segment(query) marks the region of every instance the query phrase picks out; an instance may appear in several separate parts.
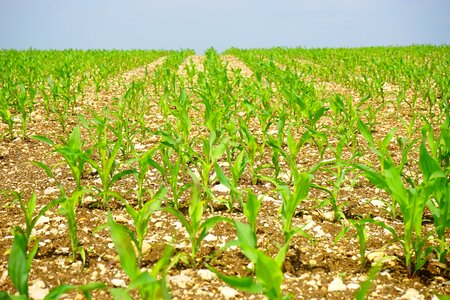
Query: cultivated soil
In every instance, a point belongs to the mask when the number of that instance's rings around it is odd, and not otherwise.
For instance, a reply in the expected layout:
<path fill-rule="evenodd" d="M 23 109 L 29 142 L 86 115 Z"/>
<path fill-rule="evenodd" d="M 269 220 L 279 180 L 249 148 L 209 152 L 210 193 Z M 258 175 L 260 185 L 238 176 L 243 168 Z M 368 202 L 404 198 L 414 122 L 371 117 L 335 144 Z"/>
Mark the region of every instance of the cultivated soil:
<path fill-rule="evenodd" d="M 400 244 L 392 241 L 392 236 L 380 227 L 367 224 L 367 247 L 368 265 L 361 270 L 359 262 L 359 244 L 353 228 L 337 244 L 333 241 L 343 227 L 349 224 L 347 220 L 335 221 L 331 206 L 319 207 L 320 202 L 328 197 L 325 193 L 311 188 L 308 198 L 299 206 L 292 225 L 300 226 L 316 239 L 312 241 L 297 234 L 292 241 L 284 266 L 283 292 L 292 294 L 295 299 L 350 299 L 366 278 L 372 264 L 382 258 L 389 257 L 373 282 L 368 299 L 431 299 L 434 294 L 450 295 L 450 270 L 448 265 L 435 263 L 430 255 L 428 264 L 412 278 L 408 277 Z M 29 282 L 35 297 L 61 284 L 79 285 L 94 281 L 105 283 L 109 287 L 127 285 L 128 280 L 122 269 L 108 230 L 97 227 L 107 222 L 107 212 L 93 203 L 95 196 L 87 196 L 76 210 L 79 238 L 88 255 L 84 267 L 80 260 L 72 262 L 66 220 L 56 209 L 49 210 L 38 223 L 33 234 L 40 238 L 39 251 L 32 266 Z M 171 266 L 167 279 L 173 299 L 264 299 L 263 295 L 253 295 L 231 289 L 206 268 L 207 263 L 226 275 L 251 276 L 250 261 L 236 248 L 220 249 L 225 243 L 236 238 L 235 228 L 226 223 L 219 223 L 203 241 L 194 268 L 180 261 Z M 55 172 L 59 180 L 68 187 L 74 186 L 70 171 L 61 161 L 61 157 L 49 146 L 33 139 L 16 138 L 12 140 L 6 138 L 0 141 L 0 190 L 19 190 L 27 200 L 33 191 L 37 194 L 39 208 L 58 196 L 59 191 L 43 170 L 29 162 L 40 161 L 56 167 Z M 387 223 L 401 233 L 403 224 L 400 217 L 393 220 L 388 210 L 390 201 L 389 195 L 375 187 L 361 175 L 353 172 L 352 180 L 345 181 L 339 194 L 339 204 L 344 202 L 343 211 L 347 219 L 370 217 Z M 257 223 L 258 247 L 270 255 L 275 255 L 283 240 L 280 215 L 281 199 L 272 183 L 258 181 L 255 185 L 245 173 L 239 184 L 242 189 L 249 188 L 263 200 Z M 167 243 L 174 245 L 176 253 L 190 253 L 190 243 L 183 225 L 171 215 L 163 211 L 157 211 L 151 216 L 142 267 L 150 269 L 162 255 Z M 7 274 L 8 255 L 13 239 L 11 229 L 15 226 L 24 226 L 24 218 L 18 203 L 12 203 L 12 198 L 0 195 L 0 289 L 12 293 L 16 292 Z M 110 106 L 113 99 L 123 94 L 122 84 L 112 84 L 108 90 L 97 95 L 87 90 L 70 125 L 75 124 L 76 114 L 88 114 L 87 107 L 99 111 L 104 105 Z M 38 104 L 29 125 L 29 137 L 37 134 L 47 136 L 55 140 L 63 135 L 56 120 L 45 120 L 43 110 Z M 393 127 L 399 127 L 398 135 L 404 134 L 397 117 L 400 112 L 387 104 L 379 114 L 376 136 L 381 138 Z M 318 149 L 312 144 L 308 144 L 301 150 L 298 163 L 307 169 L 318 161 Z M 323 96 L 333 93 L 341 93 L 358 100 L 354 92 L 335 83 L 315 81 Z M 158 93 L 151 91 L 149 101 L 154 101 L 154 108 L 148 112 L 149 127 L 154 130 L 165 122 L 158 109 Z M 223 205 L 215 204 L 213 212 L 209 207 L 204 216 L 220 215 L 247 222 L 239 206 L 230 213 Z M 244 63 L 232 56 L 223 56 L 232 76 L 232 69 L 246 77 L 252 77 L 253 73 Z M 131 218 L 119 202 L 111 201 L 110 206 L 116 222 L 132 226 Z M 115 183 L 114 189 L 131 198 L 136 182 L 132 176 Z M 129 83 L 145 76 L 144 69 L 138 69 L 113 79 L 119 83 Z M 158 136 L 152 134 L 134 146 L 142 152 L 147 150 L 159 140 Z M 314 178 L 315 183 L 329 186 L 328 182 L 335 179 L 329 174 L 319 171 Z M 97 185 L 99 181 L 99 175 L 88 171 L 83 178 L 83 184 Z M 212 188 L 216 198 L 228 199 L 229 193 L 216 183 Z M 431 217 L 428 212 L 424 219 L 424 232 L 434 231 Z M 111 299 L 106 289 L 93 292 L 94 299 Z M 204 56 L 187 58 L 201 71 Z M 148 174 L 156 189 L 161 179 L 156 171 Z M 163 59 L 148 66 L 149 75 L 161 66 Z M 395 160 L 402 156 L 395 142 L 391 148 Z M 417 157 L 411 157 L 410 173 L 417 171 Z M 84 299 L 81 294 L 72 293 L 64 296 L 63 299 Z M 185 195 L 183 213 L 188 214 L 187 203 L 189 195 Z M 362 158 L 376 163 L 376 157 L 368 155 Z M 202 132 L 194 123 L 193 133 Z M 285 169 L 279 177 L 289 177 Z M 326 152 L 324 159 L 331 159 L 331 153 Z M 185 76 L 183 64 L 178 73 Z M 270 151 L 264 159 L 270 162 Z M 4 124 L 0 128 L 5 133 Z"/>

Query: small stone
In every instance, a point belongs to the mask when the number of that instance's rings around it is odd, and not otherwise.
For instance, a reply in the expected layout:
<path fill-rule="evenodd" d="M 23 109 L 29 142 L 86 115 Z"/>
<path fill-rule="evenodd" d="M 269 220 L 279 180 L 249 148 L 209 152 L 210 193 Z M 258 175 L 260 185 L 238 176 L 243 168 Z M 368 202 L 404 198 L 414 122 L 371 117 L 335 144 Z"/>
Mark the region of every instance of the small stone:
<path fill-rule="evenodd" d="M 335 218 L 334 212 L 332 211 L 326 211 L 322 213 L 323 218 L 329 221 L 333 221 Z"/>
<path fill-rule="evenodd" d="M 303 230 L 308 230 L 314 227 L 317 224 L 312 220 L 308 220 L 302 227 Z"/>
<path fill-rule="evenodd" d="M 309 277 L 310 277 L 309 273 L 305 273 L 303 274 L 298 278 L 301 280 L 303 280 Z"/>
<path fill-rule="evenodd" d="M 279 174 L 279 178 L 284 181 L 287 182 L 291 179 L 290 178 L 289 174 L 283 172 Z"/>
<path fill-rule="evenodd" d="M 318 286 L 316 281 L 312 279 L 313 280 L 311 280 L 304 282 L 315 290 L 318 290 L 319 288 L 319 286 Z"/>
<path fill-rule="evenodd" d="M 93 271 L 91 275 L 91 280 L 93 280 L 93 281 L 98 279 L 98 271 Z"/>
<path fill-rule="evenodd" d="M 60 191 L 59 190 L 59 189 L 55 187 L 49 187 L 45 189 L 44 192 L 45 195 L 49 195 L 53 194 Z"/>
<path fill-rule="evenodd" d="M 121 215 L 119 215 L 115 217 L 115 221 L 116 223 L 120 223 L 124 224 L 128 223 L 128 219 L 127 219 L 123 216 Z"/>
<path fill-rule="evenodd" d="M 166 235 L 161 238 L 167 242 L 171 242 L 173 240 L 172 236 Z"/>
<path fill-rule="evenodd" d="M 70 247 L 61 247 L 60 250 L 62 254 L 68 254 L 70 249 L 68 248 Z"/>
<path fill-rule="evenodd" d="M 145 149 L 145 145 L 138 143 L 134 145 L 135 150 L 140 151 L 144 150 Z"/>
<path fill-rule="evenodd" d="M 201 269 L 197 271 L 197 273 L 202 280 L 206 281 L 210 281 L 216 278 L 216 274 L 207 269 Z"/>
<path fill-rule="evenodd" d="M 355 283 L 349 283 L 351 284 L 347 284 L 347 288 L 350 290 L 355 290 L 359 288 L 360 286 L 359 284 Z"/>
<path fill-rule="evenodd" d="M 50 219 L 51 218 L 49 218 L 44 215 L 45 216 L 41 216 L 38 220 L 35 225 L 37 226 L 42 224 L 46 224 L 49 223 Z"/>
<path fill-rule="evenodd" d="M 88 196 L 86 197 L 81 201 L 85 204 L 90 204 L 96 202 L 96 201 L 92 196 Z"/>
<path fill-rule="evenodd" d="M 97 266 L 100 270 L 100 275 L 102 275 L 102 276 L 106 274 L 107 270 L 104 264 L 99 263 L 98 265 L 97 263 Z"/>
<path fill-rule="evenodd" d="M 36 280 L 29 288 L 29 294 L 30 298 L 38 300 L 43 299 L 48 295 L 49 289 L 45 288 L 45 286 L 46 286 L 44 282 L 40 280 Z"/>
<path fill-rule="evenodd" d="M 328 285 L 328 292 L 345 291 L 347 290 L 347 286 L 345 285 L 340 277 L 335 277 L 332 282 Z"/>
<path fill-rule="evenodd" d="M 370 202 L 373 206 L 381 208 L 386 206 L 385 202 L 384 202 L 380 200 L 374 200 L 370 201 Z"/>
<path fill-rule="evenodd" d="M 192 278 L 183 274 L 178 275 L 170 276 L 168 280 L 173 284 L 177 286 L 182 289 L 183 289 L 187 288 L 187 284 L 192 281 Z"/>
<path fill-rule="evenodd" d="M 375 252 L 368 253 L 366 256 L 369 261 L 373 262 L 377 262 L 383 259 L 386 255 L 386 253 L 382 251 L 373 251 Z"/>
<path fill-rule="evenodd" d="M 172 223 L 172 226 L 176 228 L 176 229 L 180 229 L 184 226 L 180 223 L 182 222 L 176 221 Z"/>
<path fill-rule="evenodd" d="M 152 248 L 151 244 L 147 242 L 143 241 L 142 246 L 142 254 L 144 255 L 148 253 Z"/>
<path fill-rule="evenodd" d="M 74 299 L 75 300 L 83 300 L 86 298 L 81 294 L 77 294 Z"/>
<path fill-rule="evenodd" d="M 325 236 L 325 233 L 320 225 L 318 225 L 314 227 L 313 230 L 316 234 L 315 236 L 317 237 L 321 237 Z"/>
<path fill-rule="evenodd" d="M 388 280 L 392 280 L 392 277 L 390 273 L 386 271 L 383 271 L 379 273 L 381 276 L 385 276 Z"/>
<path fill-rule="evenodd" d="M 230 189 L 224 185 L 222 184 L 218 184 L 214 186 L 210 189 L 213 191 L 216 191 L 220 193 L 229 193 L 230 191 Z"/>
<path fill-rule="evenodd" d="M 122 279 L 115 278 L 111 280 L 111 282 L 114 286 L 119 287 L 126 287 L 126 284 L 124 280 Z"/>
<path fill-rule="evenodd" d="M 239 295 L 239 293 L 234 289 L 226 286 L 224 287 L 220 287 L 219 290 L 223 296 L 227 299 L 233 298 Z"/>
<path fill-rule="evenodd" d="M 204 240 L 210 242 L 215 241 L 217 240 L 217 236 L 211 234 L 207 234 L 209 235 L 205 236 Z"/>
<path fill-rule="evenodd" d="M 3 285 L 6 280 L 8 275 L 8 271 L 6 270 L 4 270 L 0 278 L 0 285 Z"/>
<path fill-rule="evenodd" d="M 424 300 L 425 298 L 424 296 L 419 293 L 416 289 L 412 288 L 408 288 L 405 293 L 400 299 L 409 300 Z"/>

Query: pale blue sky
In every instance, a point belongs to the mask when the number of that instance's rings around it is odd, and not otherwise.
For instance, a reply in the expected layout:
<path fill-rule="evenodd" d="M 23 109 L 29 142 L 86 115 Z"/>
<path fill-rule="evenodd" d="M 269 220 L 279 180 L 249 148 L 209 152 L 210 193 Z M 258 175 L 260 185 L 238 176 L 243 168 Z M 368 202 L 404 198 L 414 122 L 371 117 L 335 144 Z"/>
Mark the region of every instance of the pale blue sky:
<path fill-rule="evenodd" d="M 253 48 L 281 46 L 296 47 L 352 47 L 378 45 L 450 44 L 450 0 L 304 0 L 230 0 L 226 1 L 200 0 L 185 1 L 179 0 L 72 0 L 0 0 L 0 48 L 26 49 L 30 47 L 38 49 L 64 49 L 68 48 L 85 49 L 95 48 L 104 49 L 193 49 L 200 53 L 211 46 L 221 51 L 230 47 Z"/>

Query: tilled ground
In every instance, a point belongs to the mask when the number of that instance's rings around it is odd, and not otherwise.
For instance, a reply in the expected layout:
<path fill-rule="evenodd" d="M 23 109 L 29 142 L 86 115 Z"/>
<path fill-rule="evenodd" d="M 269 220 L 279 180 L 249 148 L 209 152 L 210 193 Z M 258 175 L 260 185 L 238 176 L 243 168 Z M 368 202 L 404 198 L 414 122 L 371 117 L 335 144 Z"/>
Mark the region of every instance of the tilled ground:
<path fill-rule="evenodd" d="M 314 237 L 312 241 L 298 235 L 293 239 L 285 262 L 283 291 L 291 293 L 297 299 L 349 299 L 367 277 L 369 267 L 360 270 L 359 259 L 359 244 L 353 229 L 337 243 L 333 241 L 348 221 L 335 222 L 333 212 L 328 206 L 319 209 L 319 203 L 327 197 L 324 193 L 313 189 L 298 209 L 293 222 Z M 35 296 L 61 284 L 83 284 L 93 281 L 103 282 L 110 287 L 127 285 L 127 278 L 122 270 L 108 230 L 99 227 L 107 222 L 107 211 L 89 204 L 93 197 L 87 197 L 76 211 L 79 237 L 82 245 L 87 251 L 86 265 L 71 259 L 66 220 L 56 209 L 49 211 L 40 220 L 32 234 L 40 238 L 38 254 L 33 262 L 29 283 Z M 220 249 L 225 243 L 236 238 L 236 231 L 227 223 L 219 223 L 204 240 L 194 266 L 179 262 L 173 265 L 167 279 L 174 299 L 264 299 L 259 295 L 250 295 L 230 288 L 206 268 L 207 263 L 226 275 L 251 276 L 250 261 L 236 248 Z M 433 294 L 450 295 L 450 280 L 449 269 L 437 264 L 429 263 L 414 278 L 408 278 L 399 242 L 391 243 L 392 236 L 381 228 L 368 225 L 367 251 L 369 263 L 388 256 L 395 257 L 384 264 L 374 282 L 368 299 L 430 299 Z M 14 190 L 23 192 L 26 200 L 34 190 L 38 197 L 39 208 L 58 196 L 58 189 L 43 171 L 29 162 L 40 161 L 55 166 L 61 159 L 50 147 L 32 139 L 17 138 L 11 141 L 6 139 L 0 141 L 0 190 Z M 392 220 L 388 211 L 389 196 L 376 188 L 358 174 L 353 174 L 354 181 L 345 183 L 339 195 L 341 202 L 347 202 L 343 209 L 347 218 L 370 216 L 391 226 L 401 233 L 403 224 L 400 219 Z M 283 241 L 280 216 L 281 199 L 272 184 L 258 181 L 255 185 L 245 175 L 240 182 L 241 189 L 250 189 L 263 200 L 257 223 L 258 247 L 273 256 Z M 180 222 L 171 215 L 163 211 L 157 211 L 151 216 L 148 233 L 144 246 L 143 268 L 150 269 L 163 254 L 166 244 L 174 245 L 176 253 L 190 253 L 190 244 L 187 233 Z M 12 240 L 11 227 L 24 225 L 22 213 L 17 203 L 11 204 L 11 199 L 1 195 L 0 216 L 0 290 L 15 292 L 7 273 L 7 259 Z M 29 127 L 29 136 L 36 134 L 53 137 L 61 135 L 57 122 L 43 119 L 39 106 Z M 204 219 L 214 215 L 222 215 L 245 223 L 244 215 L 238 208 L 233 212 L 229 212 L 220 205 L 215 205 L 214 211 L 206 210 Z M 387 106 L 386 113 L 380 115 L 380 132 L 376 133 L 382 136 L 391 128 L 398 125 L 393 113 Z M 132 220 L 121 204 L 112 202 L 111 207 L 116 222 L 132 226 Z M 308 144 L 302 150 L 300 161 L 305 167 L 317 162 L 318 154 L 314 146 Z M 114 89 L 95 99 L 85 99 L 86 105 L 100 107 L 122 91 Z M 232 70 L 239 68 L 244 76 L 249 77 L 253 74 L 243 63 L 231 56 L 225 56 L 224 60 Z M 134 178 L 130 177 L 119 182 L 114 188 L 124 194 L 131 194 L 136 183 Z M 68 186 L 74 186 L 69 170 L 62 165 L 55 170 L 59 181 Z M 317 173 L 314 181 L 319 184 L 325 184 L 334 178 L 329 174 Z M 217 184 L 212 189 L 216 198 L 228 198 L 228 192 L 221 189 L 221 185 Z M 97 184 L 99 175 L 89 172 L 83 179 L 84 184 Z M 140 150 L 146 150 L 155 143 L 157 138 L 151 136 L 139 145 Z M 94 299 L 111 299 L 106 289 L 93 292 Z M 148 119 L 155 122 L 155 129 L 163 118 L 154 111 L 154 115 L 149 115 Z M 433 231 L 432 221 L 424 223 L 424 232 Z M 68 294 L 65 299 L 82 299 L 82 295 Z M 194 56 L 191 63 L 201 64 L 203 57 Z M 330 83 L 323 83 L 325 91 L 331 85 L 333 90 L 341 88 Z M 133 78 L 132 72 L 121 78 L 126 82 Z M 162 60 L 150 66 L 149 72 L 161 64 Z M 152 178 L 157 183 L 160 179 L 155 171 Z M 141 69 L 136 76 L 143 76 Z M 279 176 L 288 176 L 285 171 Z"/>

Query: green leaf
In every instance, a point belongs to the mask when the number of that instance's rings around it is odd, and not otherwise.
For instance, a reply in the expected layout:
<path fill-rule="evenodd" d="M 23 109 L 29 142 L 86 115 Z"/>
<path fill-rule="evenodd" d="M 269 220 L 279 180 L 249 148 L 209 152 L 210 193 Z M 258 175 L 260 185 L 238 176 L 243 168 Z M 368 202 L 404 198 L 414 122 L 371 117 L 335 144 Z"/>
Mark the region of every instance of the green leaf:
<path fill-rule="evenodd" d="M 28 278 L 29 270 L 27 266 L 27 239 L 20 228 L 16 227 L 14 231 L 14 238 L 10 253 L 8 260 L 8 272 L 9 276 L 15 287 L 19 291 L 20 295 L 28 296 Z"/>
<path fill-rule="evenodd" d="M 355 164 L 352 166 L 363 171 L 366 178 L 370 181 L 377 187 L 386 191 L 389 191 L 389 189 L 384 176 L 372 168 L 361 164 Z"/>
<path fill-rule="evenodd" d="M 363 136 L 369 144 L 369 147 L 374 147 L 374 140 L 372 134 L 366 124 L 360 119 L 357 120 L 359 130 L 362 134 Z"/>
<path fill-rule="evenodd" d="M 225 152 L 226 144 L 225 142 L 221 142 L 220 144 L 213 148 L 212 153 L 212 158 L 211 156 L 212 161 L 217 161 L 223 154 Z"/>
<path fill-rule="evenodd" d="M 108 187 L 110 187 L 117 181 L 123 178 L 128 175 L 138 175 L 138 173 L 137 171 L 133 169 L 128 169 L 130 170 L 124 170 L 120 172 L 115 174 L 111 179 L 108 185 Z"/>
<path fill-rule="evenodd" d="M 56 145 L 53 141 L 46 137 L 37 135 L 35 135 L 30 138 L 32 138 L 39 141 L 43 142 L 51 146 L 56 147 Z"/>
<path fill-rule="evenodd" d="M 145 288 L 145 287 L 156 283 L 159 281 L 158 279 L 147 272 L 143 272 L 129 284 L 129 288 L 132 289 L 140 289 Z"/>
<path fill-rule="evenodd" d="M 111 295 L 112 296 L 114 300 L 133 300 L 133 299 L 129 294 L 127 290 L 122 288 L 113 288 L 109 290 Z"/>
<path fill-rule="evenodd" d="M 245 245 L 250 248 L 255 249 L 256 249 L 257 245 L 256 233 L 251 229 L 250 225 L 236 221 L 234 222 L 237 232 L 238 240 L 244 245 Z"/>
<path fill-rule="evenodd" d="M 407 191 L 404 187 L 400 169 L 394 166 L 390 160 L 384 160 L 384 172 L 385 180 L 386 184 L 390 191 L 390 193 L 401 207 L 402 211 L 405 212 L 407 208 L 408 202 L 407 204 L 408 195 Z"/>
<path fill-rule="evenodd" d="M 256 232 L 256 221 L 257 217 L 261 204 L 261 202 L 254 193 L 250 190 L 248 192 L 247 200 L 244 206 L 243 210 L 246 217 L 250 225 L 253 232 Z"/>
<path fill-rule="evenodd" d="M 264 294 L 267 295 L 271 299 L 277 299 L 281 298 L 281 286 L 283 279 L 283 274 L 280 268 L 275 260 L 258 250 L 254 250 L 257 256 L 257 259 L 255 263 L 255 272 L 257 280 L 261 282 L 265 289 Z"/>
<path fill-rule="evenodd" d="M 109 212 L 108 218 L 108 222 L 110 227 L 111 235 L 113 241 L 117 252 L 119 254 L 121 265 L 124 271 L 131 280 L 133 280 L 138 276 L 139 272 L 137 266 L 137 262 L 135 253 L 132 245 L 131 240 L 127 232 L 123 226 L 118 224 L 114 222 L 112 215 Z"/>
<path fill-rule="evenodd" d="M 429 154 L 425 146 L 424 142 L 421 143 L 420 149 L 419 166 L 424 176 L 424 178 L 427 182 L 429 180 L 433 173 L 442 171 L 439 165 Z"/>
<path fill-rule="evenodd" d="M 179 220 L 185 228 L 188 233 L 191 236 L 193 233 L 194 235 L 193 230 L 191 225 L 187 218 L 179 211 L 171 207 L 165 207 L 161 209 L 171 214 Z"/>
<path fill-rule="evenodd" d="M 255 282 L 254 278 L 252 277 L 247 277 L 227 276 L 222 274 L 211 266 L 207 265 L 208 269 L 210 270 L 217 275 L 217 277 L 232 287 L 249 293 L 260 293 L 264 290 L 263 286 Z"/>
<path fill-rule="evenodd" d="M 72 285 L 64 284 L 54 288 L 45 296 L 44 300 L 56 300 L 60 298 L 63 294 L 71 292 L 77 289 L 77 287 Z"/>
<path fill-rule="evenodd" d="M 26 211 L 26 215 L 27 221 L 29 221 L 31 222 L 34 211 L 36 207 L 36 201 L 37 199 L 36 194 L 37 193 L 33 192 L 28 202 Z M 30 223 L 29 225 L 31 225 Z"/>
<path fill-rule="evenodd" d="M 221 183 L 229 189 L 231 190 L 232 188 L 231 184 L 229 180 L 224 173 L 221 168 L 216 162 L 215 164 L 215 170 L 218 178 Z"/>
<path fill-rule="evenodd" d="M 5 291 L 0 291 L 0 299 L 5 300 L 12 300 L 13 298 Z M 26 300 L 28 298 L 25 296 L 22 298 Z"/>
<path fill-rule="evenodd" d="M 41 168 L 45 171 L 48 176 L 49 177 L 55 179 L 55 177 L 49 166 L 41 162 L 37 161 L 34 161 L 30 163 L 32 163 L 32 164 L 37 166 Z"/>

